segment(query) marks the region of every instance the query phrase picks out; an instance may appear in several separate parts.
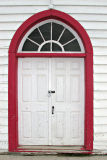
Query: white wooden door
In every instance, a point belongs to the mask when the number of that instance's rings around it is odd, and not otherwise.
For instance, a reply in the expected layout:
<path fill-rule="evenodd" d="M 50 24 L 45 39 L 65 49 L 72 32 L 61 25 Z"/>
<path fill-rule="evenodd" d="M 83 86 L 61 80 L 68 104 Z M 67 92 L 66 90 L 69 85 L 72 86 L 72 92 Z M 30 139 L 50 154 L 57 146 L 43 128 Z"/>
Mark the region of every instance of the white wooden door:
<path fill-rule="evenodd" d="M 57 59 L 52 59 L 52 89 L 56 91 L 56 93 L 52 95 L 52 106 L 54 106 L 55 112 L 54 110 L 54 114 L 52 114 L 52 145 L 84 145 L 84 59 L 66 58 L 55 58 Z"/>
<path fill-rule="evenodd" d="M 28 145 L 47 145 L 48 143 L 48 139 L 49 135 L 48 130 L 49 130 L 48 117 L 49 117 L 48 110 L 49 105 L 48 98 L 48 90 L 49 78 L 48 63 L 48 59 L 38 58 L 37 59 L 33 58 L 23 58 L 18 60 L 18 86 L 19 91 L 18 92 L 18 105 L 19 113 L 18 117 L 19 133 L 19 144 Z"/>
<path fill-rule="evenodd" d="M 18 124 L 19 144 L 22 145 L 84 145 L 84 60 L 77 58 L 20 58 L 18 61 Z M 55 93 L 48 93 L 49 89 L 55 91 Z"/>

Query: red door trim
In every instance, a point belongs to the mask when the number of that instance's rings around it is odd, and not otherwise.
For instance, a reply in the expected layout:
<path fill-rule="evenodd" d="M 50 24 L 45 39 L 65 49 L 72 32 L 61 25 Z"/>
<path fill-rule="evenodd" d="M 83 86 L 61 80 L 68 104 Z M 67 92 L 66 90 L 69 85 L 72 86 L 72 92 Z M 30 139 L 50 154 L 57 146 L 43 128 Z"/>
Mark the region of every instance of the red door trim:
<path fill-rule="evenodd" d="M 17 78 L 18 78 L 17 74 L 18 66 L 17 68 L 18 58 L 23 57 L 75 57 L 80 58 L 80 57 L 85 59 L 85 132 L 85 140 L 84 149 L 87 150 L 92 151 L 93 149 L 93 51 L 91 42 L 89 37 L 85 30 L 81 25 L 80 23 L 70 16 L 63 12 L 51 9 L 52 10 L 49 10 L 43 11 L 34 15 L 24 22 L 18 29 L 12 39 L 9 49 L 8 78 L 8 109 L 8 126 L 9 151 L 13 152 L 18 151 L 18 96 L 17 91 L 18 93 L 18 87 Z M 82 39 L 84 47 L 85 47 L 85 53 L 76 53 L 68 54 L 70 53 L 65 54 L 61 53 L 57 54 L 43 53 L 17 53 L 17 50 L 20 43 L 23 37 L 29 29 L 35 25 L 35 24 L 39 23 L 44 20 L 48 20 L 46 19 L 55 19 L 61 21 L 65 23 L 74 29 Z"/>
<path fill-rule="evenodd" d="M 86 53 L 65 53 L 67 54 L 63 53 L 41 53 L 43 54 L 39 53 L 16 53 L 16 57 L 81 57 L 81 58 L 86 56 Z"/>

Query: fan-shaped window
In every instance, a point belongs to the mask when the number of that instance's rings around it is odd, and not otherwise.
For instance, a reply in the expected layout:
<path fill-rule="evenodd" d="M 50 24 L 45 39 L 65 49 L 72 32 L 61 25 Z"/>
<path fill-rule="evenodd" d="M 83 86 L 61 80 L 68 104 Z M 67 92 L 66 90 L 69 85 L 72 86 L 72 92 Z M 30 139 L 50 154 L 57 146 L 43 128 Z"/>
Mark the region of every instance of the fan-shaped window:
<path fill-rule="evenodd" d="M 50 19 L 52 20 L 47 20 L 35 26 L 29 30 L 22 40 L 19 47 L 18 51 L 25 52 L 78 52 L 76 53 L 84 52 L 84 48 L 81 40 L 79 36 L 72 28 L 61 22 L 56 20 L 54 20 Z"/>

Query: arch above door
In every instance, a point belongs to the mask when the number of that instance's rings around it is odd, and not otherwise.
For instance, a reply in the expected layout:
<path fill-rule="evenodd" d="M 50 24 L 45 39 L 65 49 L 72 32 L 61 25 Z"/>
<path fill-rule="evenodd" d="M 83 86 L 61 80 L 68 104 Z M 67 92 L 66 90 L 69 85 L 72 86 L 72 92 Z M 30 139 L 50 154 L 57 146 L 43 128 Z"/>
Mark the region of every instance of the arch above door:
<path fill-rule="evenodd" d="M 17 75 L 18 65 L 18 58 L 23 57 L 71 57 L 84 58 L 85 62 L 85 123 L 85 132 L 84 130 L 85 136 L 85 143 L 83 147 L 84 150 L 92 150 L 93 148 L 93 51 L 91 42 L 89 37 L 87 33 L 80 23 L 73 18 L 67 14 L 60 11 L 55 10 L 51 9 L 52 10 L 47 10 L 36 14 L 31 17 L 24 22 L 17 30 L 15 34 L 12 39 L 9 49 L 9 58 L 8 81 L 9 85 L 8 86 L 8 101 L 9 99 L 8 107 L 9 107 L 8 111 L 9 133 L 9 151 L 13 152 L 19 150 L 18 147 L 18 95 L 18 82 L 17 84 L 18 79 Z M 52 20 L 57 21 L 72 29 L 80 40 L 81 45 L 82 43 L 82 48 L 81 52 L 67 52 L 66 50 L 66 54 L 62 52 L 60 54 L 59 52 L 55 53 L 48 53 L 42 52 L 44 53 L 38 52 L 25 52 L 27 51 L 22 52 L 21 45 L 21 44 L 23 40 L 25 36 L 26 37 L 27 33 L 30 33 L 31 29 L 36 26 L 46 21 L 50 21 Z"/>

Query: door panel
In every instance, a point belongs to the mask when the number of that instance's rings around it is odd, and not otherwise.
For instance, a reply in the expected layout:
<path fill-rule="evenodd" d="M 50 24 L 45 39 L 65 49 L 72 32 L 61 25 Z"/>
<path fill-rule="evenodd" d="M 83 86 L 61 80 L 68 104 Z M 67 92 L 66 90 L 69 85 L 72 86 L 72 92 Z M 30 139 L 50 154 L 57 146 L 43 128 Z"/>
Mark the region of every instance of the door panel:
<path fill-rule="evenodd" d="M 18 61 L 18 116 L 19 144 L 22 145 L 84 145 L 84 59 L 78 58 L 20 58 Z M 55 90 L 55 93 L 48 94 L 48 90 Z M 54 107 L 53 114 L 52 113 L 52 106 Z"/>
<path fill-rule="evenodd" d="M 47 145 L 48 143 L 48 129 L 49 131 L 48 118 L 49 117 L 48 110 L 49 105 L 48 102 L 48 79 L 49 75 L 48 66 L 48 59 L 42 58 L 20 58 L 18 62 L 18 70 L 19 68 L 18 75 L 18 101 L 19 119 L 18 123 L 19 133 L 19 144 L 22 145 Z"/>
<path fill-rule="evenodd" d="M 84 61 L 83 59 L 67 58 L 53 58 L 52 61 L 52 89 L 56 91 L 56 93 L 52 95 L 52 106 L 53 104 L 55 108 L 55 112 L 53 116 L 52 114 L 52 145 L 84 145 Z"/>

